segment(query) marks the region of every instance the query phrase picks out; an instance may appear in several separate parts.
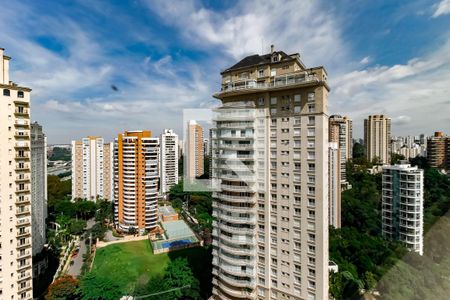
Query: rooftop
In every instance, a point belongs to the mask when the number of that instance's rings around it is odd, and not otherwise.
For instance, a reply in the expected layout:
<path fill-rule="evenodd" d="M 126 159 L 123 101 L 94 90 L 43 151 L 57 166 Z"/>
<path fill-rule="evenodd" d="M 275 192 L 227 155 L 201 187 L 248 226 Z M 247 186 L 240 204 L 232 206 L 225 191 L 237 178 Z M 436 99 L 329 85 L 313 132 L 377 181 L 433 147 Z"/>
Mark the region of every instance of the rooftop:
<path fill-rule="evenodd" d="M 159 211 L 162 215 L 166 216 L 170 216 L 175 215 L 177 214 L 173 208 L 172 206 L 168 206 L 164 205 L 159 207 Z"/>

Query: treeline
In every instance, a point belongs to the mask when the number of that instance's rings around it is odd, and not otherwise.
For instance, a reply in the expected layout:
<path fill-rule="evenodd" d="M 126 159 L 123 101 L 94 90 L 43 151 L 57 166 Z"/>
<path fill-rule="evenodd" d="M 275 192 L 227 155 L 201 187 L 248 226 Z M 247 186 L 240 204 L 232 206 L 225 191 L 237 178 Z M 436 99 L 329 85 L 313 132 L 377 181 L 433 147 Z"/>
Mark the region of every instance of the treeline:
<path fill-rule="evenodd" d="M 54 147 L 52 150 L 52 154 L 51 155 L 48 159 L 51 161 L 59 161 L 57 160 L 70 161 L 71 159 L 71 149 L 62 148 L 58 147 Z"/>
<path fill-rule="evenodd" d="M 360 299 L 360 290 L 370 291 L 374 289 L 380 290 L 384 299 L 428 299 L 411 292 L 411 286 L 425 280 L 425 274 L 437 281 L 436 276 L 443 275 L 443 270 L 449 277 L 450 261 L 446 255 L 450 252 L 450 242 L 441 242 L 450 229 L 450 225 L 445 226 L 444 217 L 430 237 L 425 239 L 424 244 L 425 255 L 421 257 L 415 253 L 410 253 L 399 243 L 384 240 L 381 236 L 381 174 L 373 175 L 367 173 L 366 168 L 371 165 L 361 157 L 357 159 L 358 164 L 349 162 L 347 166 L 347 177 L 353 188 L 342 193 L 342 229 L 330 229 L 330 259 L 336 262 L 339 267 L 339 273 L 330 275 L 330 294 L 337 299 Z M 424 170 L 425 191 L 424 196 L 424 223 L 425 231 L 429 231 L 436 222 L 447 213 L 450 207 L 450 181 L 448 177 L 429 167 L 425 158 L 419 157 L 411 160 L 411 165 L 417 165 Z M 448 265 L 442 266 L 440 271 L 436 270 L 425 272 L 423 267 L 414 271 L 417 266 L 424 266 L 435 267 L 438 262 L 448 262 Z M 403 280 L 396 280 L 400 273 Z M 392 283 L 398 284 L 393 288 L 389 288 Z M 405 283 L 399 288 L 399 282 Z M 409 298 L 413 293 L 415 298 Z M 408 293 L 402 291 L 410 289 Z"/>

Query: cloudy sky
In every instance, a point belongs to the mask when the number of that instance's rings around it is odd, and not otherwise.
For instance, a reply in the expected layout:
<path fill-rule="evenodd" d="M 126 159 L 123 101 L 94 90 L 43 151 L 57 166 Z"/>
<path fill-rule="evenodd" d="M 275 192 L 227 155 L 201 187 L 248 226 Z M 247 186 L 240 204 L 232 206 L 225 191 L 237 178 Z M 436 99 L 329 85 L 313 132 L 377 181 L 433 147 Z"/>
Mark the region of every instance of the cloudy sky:
<path fill-rule="evenodd" d="M 365 115 L 383 113 L 393 118 L 393 135 L 430 134 L 436 130 L 450 131 L 450 0 L 371 1 L 357 0 L 317 1 L 231 1 L 166 1 L 162 0 L 110 1 L 77 0 L 73 1 L 19 1 L 9 0 L 2 4 L 0 12 L 0 47 L 6 48 L 6 54 L 13 57 L 11 64 L 11 79 L 18 83 L 32 88 L 32 119 L 43 123 L 50 143 L 66 143 L 87 135 L 101 135 L 111 140 L 118 132 L 135 129 L 149 129 L 159 134 L 164 128 L 173 128 L 181 134 L 183 108 L 207 108 L 218 104 L 211 95 L 219 89 L 220 76 L 219 72 L 249 54 L 268 52 L 271 44 L 277 49 L 290 53 L 299 52 L 306 66 L 324 65 L 328 71 L 331 90 L 329 102 L 331 112 L 350 116 L 354 121 L 355 137 L 362 137 L 362 121 Z"/>

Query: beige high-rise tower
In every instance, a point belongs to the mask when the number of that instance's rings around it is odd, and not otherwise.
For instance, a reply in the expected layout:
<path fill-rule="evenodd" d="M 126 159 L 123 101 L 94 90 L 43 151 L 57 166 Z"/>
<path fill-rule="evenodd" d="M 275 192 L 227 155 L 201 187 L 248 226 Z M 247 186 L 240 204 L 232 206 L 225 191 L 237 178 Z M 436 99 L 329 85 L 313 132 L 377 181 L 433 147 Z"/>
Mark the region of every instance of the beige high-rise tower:
<path fill-rule="evenodd" d="M 187 133 L 185 155 L 187 169 L 185 173 L 188 178 L 194 178 L 200 176 L 204 174 L 204 132 L 202 127 L 194 120 L 190 120 L 188 124 Z"/>
<path fill-rule="evenodd" d="M 104 139 L 100 137 L 89 136 L 79 141 L 72 141 L 72 199 L 80 198 L 95 201 L 98 197 L 103 199 L 112 201 L 114 196 L 113 191 L 113 143 L 104 143 Z"/>
<path fill-rule="evenodd" d="M 4 49 L 0 47 L 0 224 L 0 299 L 32 299 L 32 259 L 31 198 L 30 191 L 31 187 L 30 174 L 30 95 L 31 89 L 19 86 L 9 80 L 9 65 L 10 57 L 4 55 Z"/>
<path fill-rule="evenodd" d="M 450 170 L 450 136 L 446 136 L 441 132 L 435 132 L 434 136 L 428 137 L 427 142 L 427 158 L 429 163 L 431 167 Z"/>
<path fill-rule="evenodd" d="M 385 164 L 390 164 L 390 152 L 391 126 L 391 119 L 386 117 L 383 115 L 371 115 L 366 119 L 364 121 L 364 141 L 366 152 L 366 157 L 370 162 L 375 158 L 379 159 L 380 163 Z"/>
<path fill-rule="evenodd" d="M 328 140 L 328 96 L 327 73 L 323 67 L 306 68 L 298 55 L 273 50 L 269 54 L 248 56 L 221 73 L 222 81 L 221 91 L 213 95 L 223 103 L 217 110 L 212 138 L 212 177 L 220 182 L 220 191 L 214 192 L 213 214 L 216 218 L 213 223 L 213 299 L 309 299 L 328 300 Z"/>

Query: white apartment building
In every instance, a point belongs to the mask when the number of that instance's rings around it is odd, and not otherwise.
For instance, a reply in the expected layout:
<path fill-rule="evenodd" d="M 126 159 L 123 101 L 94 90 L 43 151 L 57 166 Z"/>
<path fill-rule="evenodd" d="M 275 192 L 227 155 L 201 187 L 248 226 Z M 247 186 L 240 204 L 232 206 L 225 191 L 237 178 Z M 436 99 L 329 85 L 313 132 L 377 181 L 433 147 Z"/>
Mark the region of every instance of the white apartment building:
<path fill-rule="evenodd" d="M 11 58 L 4 54 L 4 49 L 0 47 L 0 299 L 32 299 L 32 238 L 31 211 L 30 152 L 30 88 L 20 86 L 9 80 L 9 62 Z"/>
<path fill-rule="evenodd" d="M 332 115 L 329 119 L 329 141 L 338 143 L 338 146 L 340 150 L 340 156 L 341 164 L 340 168 L 341 176 L 340 174 L 341 185 L 344 189 L 348 188 L 349 184 L 347 180 L 346 171 L 346 164 L 348 160 L 352 158 L 353 139 L 352 132 L 352 120 L 347 117 L 343 117 L 339 115 Z"/>
<path fill-rule="evenodd" d="M 402 242 L 409 249 L 423 255 L 423 200 L 424 178 L 423 171 L 416 166 L 412 167 L 403 160 L 400 164 L 389 166 L 383 166 L 382 181 L 382 234 L 385 238 Z"/>
<path fill-rule="evenodd" d="M 159 170 L 158 172 L 159 140 L 157 137 L 151 137 L 151 131 L 126 131 L 125 133 L 119 134 L 115 141 L 114 148 L 114 170 L 115 202 L 115 222 L 117 227 L 121 230 L 127 232 L 132 228 L 142 233 L 146 230 L 154 229 L 157 225 L 158 217 L 158 192 Z"/>
<path fill-rule="evenodd" d="M 31 124 L 31 192 L 32 214 L 32 237 L 33 241 L 32 246 L 32 250 L 33 256 L 39 253 L 43 250 L 46 239 L 46 225 L 45 221 L 47 217 L 47 150 L 47 139 L 42 130 L 42 126 L 35 122 Z"/>
<path fill-rule="evenodd" d="M 104 139 L 100 137 L 89 136 L 79 141 L 72 141 L 72 199 L 80 198 L 95 201 L 97 197 L 112 201 L 114 196 L 113 187 L 113 143 L 104 143 Z"/>
<path fill-rule="evenodd" d="M 165 195 L 170 189 L 170 188 L 178 183 L 178 163 L 179 159 L 178 148 L 178 135 L 174 133 L 173 129 L 165 129 L 163 133 L 160 136 L 160 190 L 162 195 Z"/>
<path fill-rule="evenodd" d="M 329 142 L 329 166 L 328 170 L 329 174 L 329 225 L 339 228 L 341 227 L 341 178 L 340 180 L 341 172 L 341 161 L 340 157 L 341 153 L 341 150 L 337 142 Z"/>
<path fill-rule="evenodd" d="M 222 101 L 222 106 L 217 109 L 212 136 L 212 179 L 220 182 L 220 190 L 213 193 L 213 221 L 213 299 L 259 299 L 324 300 L 328 299 L 328 127 L 327 95 L 329 90 L 326 71 L 323 67 L 306 68 L 297 54 L 288 55 L 282 51 L 273 51 L 269 54 L 248 56 L 230 68 L 222 72 L 222 88 L 213 96 Z"/>

